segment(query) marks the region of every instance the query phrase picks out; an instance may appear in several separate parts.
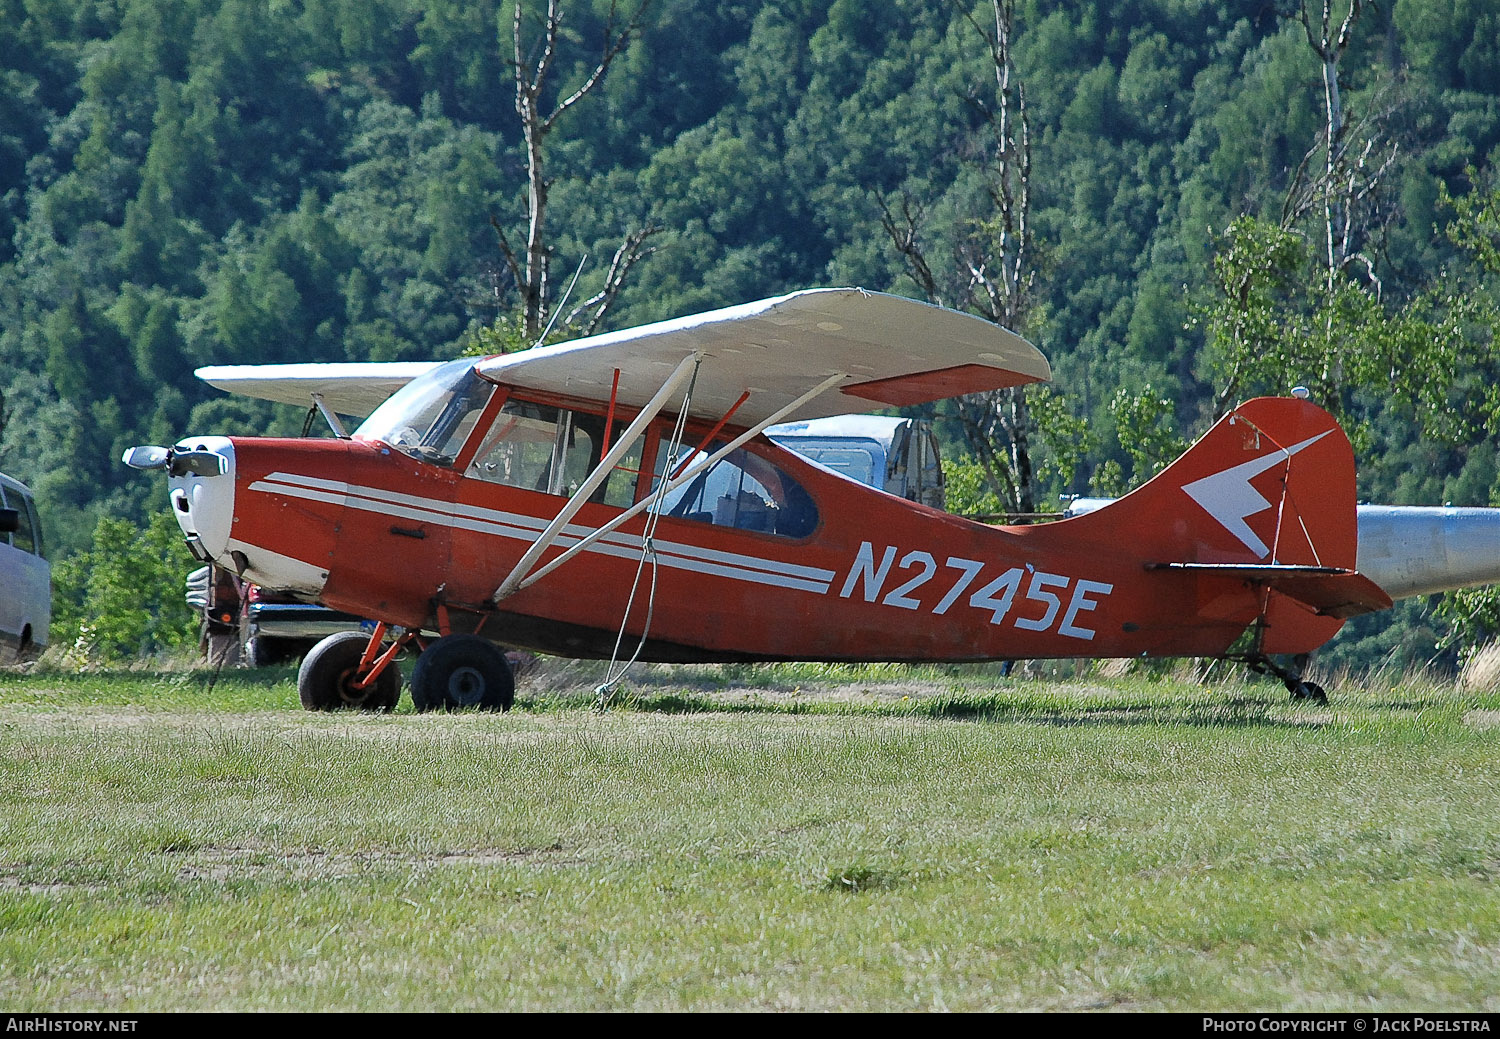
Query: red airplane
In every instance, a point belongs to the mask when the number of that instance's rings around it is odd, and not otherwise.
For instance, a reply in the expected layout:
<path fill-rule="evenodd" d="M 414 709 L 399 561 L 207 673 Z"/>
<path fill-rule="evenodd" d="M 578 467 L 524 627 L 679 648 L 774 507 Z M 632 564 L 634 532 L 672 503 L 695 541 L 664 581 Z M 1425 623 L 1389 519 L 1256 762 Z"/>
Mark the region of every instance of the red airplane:
<path fill-rule="evenodd" d="M 1356 571 L 1355 467 L 1350 444 L 1332 417 L 1304 399 L 1262 398 L 1244 404 L 1140 489 L 1092 513 L 1042 526 L 987 526 L 881 492 L 777 446 L 761 434 L 771 424 L 924 401 L 1046 380 L 1051 369 L 1036 348 L 993 323 L 907 299 L 855 289 L 815 290 L 509 355 L 412 366 L 293 365 L 203 370 L 205 379 L 256 396 L 319 403 L 340 437 L 292 439 L 201 437 L 126 452 L 129 465 L 167 469 L 172 507 L 195 557 L 229 566 L 247 580 L 379 621 L 375 632 L 333 635 L 307 655 L 297 681 L 305 707 L 391 710 L 401 695 L 396 650 L 414 640 L 422 646 L 409 683 L 416 708 L 509 708 L 514 680 L 498 643 L 566 656 L 680 662 L 769 661 L 973 661 L 1026 658 L 1202 656 L 1239 659 L 1281 677 L 1296 698 L 1324 699 L 1322 690 L 1275 657 L 1309 655 L 1354 615 L 1391 606 L 1389 595 Z M 336 418 L 379 405 L 350 437 Z"/>

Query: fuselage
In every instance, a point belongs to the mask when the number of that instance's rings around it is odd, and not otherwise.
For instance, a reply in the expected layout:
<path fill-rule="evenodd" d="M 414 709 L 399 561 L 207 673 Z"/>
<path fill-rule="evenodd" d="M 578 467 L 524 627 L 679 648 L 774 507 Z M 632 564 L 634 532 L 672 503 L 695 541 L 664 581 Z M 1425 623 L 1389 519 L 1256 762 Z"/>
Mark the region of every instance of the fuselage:
<path fill-rule="evenodd" d="M 647 638 L 643 659 L 698 661 L 754 659 L 964 661 L 996 658 L 1222 654 L 1255 622 L 1271 629 L 1274 652 L 1306 652 L 1331 636 L 1341 622 L 1284 606 L 1268 612 L 1265 588 L 1223 575 L 1147 571 L 1156 562 L 1247 560 L 1243 535 L 1205 515 L 1176 521 L 1169 510 L 1196 508 L 1181 485 L 1228 468 L 1241 455 L 1206 454 L 1151 493 L 1107 512 L 1037 527 L 994 527 L 956 517 L 864 486 L 759 438 L 659 498 L 659 520 L 640 514 L 531 585 L 496 600 L 502 582 L 609 447 L 629 415 L 617 415 L 606 434 L 606 405 L 522 395 L 499 385 L 427 387 L 396 395 L 349 440 L 191 438 L 182 444 L 226 457 L 223 476 L 172 476 L 173 507 L 196 553 L 233 567 L 255 583 L 294 591 L 333 607 L 410 628 L 479 632 L 496 641 L 577 657 L 609 655 L 622 624 L 629 639 Z M 671 417 L 656 420 L 565 527 L 543 563 L 653 494 L 731 434 L 690 423 L 676 448 Z M 1279 404 L 1294 421 L 1286 440 L 1333 425 L 1293 402 Z M 1352 458 L 1334 463 L 1352 504 Z M 1353 562 L 1352 516 L 1337 550 Z M 1300 550 L 1281 544 L 1283 562 Z"/>

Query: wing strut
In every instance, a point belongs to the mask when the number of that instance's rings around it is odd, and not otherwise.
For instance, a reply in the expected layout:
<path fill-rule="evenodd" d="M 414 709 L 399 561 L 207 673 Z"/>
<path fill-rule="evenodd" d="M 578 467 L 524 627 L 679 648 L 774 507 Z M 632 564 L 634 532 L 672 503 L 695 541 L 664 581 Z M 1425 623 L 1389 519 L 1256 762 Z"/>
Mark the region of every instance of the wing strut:
<path fill-rule="evenodd" d="M 701 352 L 696 352 L 684 358 L 652 399 L 632 422 L 523 556 L 494 593 L 493 600 L 498 601 L 523 588 L 522 580 L 544 552 L 551 546 L 567 523 L 579 511 L 665 405 L 678 386 L 694 373 L 703 356 Z"/>
<path fill-rule="evenodd" d="M 338 438 L 344 440 L 352 439 L 337 415 L 325 400 L 323 393 L 319 392 L 312 392 L 310 396 L 316 409 L 320 412 Z"/>
<path fill-rule="evenodd" d="M 534 573 L 522 576 L 546 547 L 542 542 L 555 525 L 560 530 L 562 524 L 556 519 L 497 590 L 493 601 L 498 601 L 533 584 L 565 562 L 651 506 L 660 495 L 654 492 L 606 524 L 594 530 Z M 686 471 L 671 479 L 662 491 L 668 492 L 690 481 L 772 425 L 845 378 L 847 374 L 840 372 L 829 376 L 810 390 L 768 416 Z M 581 487 L 574 500 L 586 497 Z"/>

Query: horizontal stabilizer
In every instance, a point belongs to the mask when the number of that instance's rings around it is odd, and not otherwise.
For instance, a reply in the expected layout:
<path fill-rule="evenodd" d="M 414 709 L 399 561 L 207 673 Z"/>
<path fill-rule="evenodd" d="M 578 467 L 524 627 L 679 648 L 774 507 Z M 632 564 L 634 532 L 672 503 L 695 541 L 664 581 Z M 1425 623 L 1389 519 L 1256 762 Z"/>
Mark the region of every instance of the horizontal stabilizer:
<path fill-rule="evenodd" d="M 1389 609 L 1393 605 L 1390 597 L 1375 583 L 1356 571 L 1326 576 L 1310 575 L 1290 575 L 1267 581 L 1272 589 L 1309 606 L 1320 615 L 1342 620 L 1368 613 Z"/>
<path fill-rule="evenodd" d="M 1343 568 L 1292 564 L 1246 564 L 1224 563 L 1167 562 L 1146 564 L 1146 570 L 1200 571 L 1226 576 L 1236 576 L 1248 580 L 1262 580 L 1290 576 L 1320 576 L 1349 574 L 1355 572 Z"/>
<path fill-rule="evenodd" d="M 1356 571 L 1335 567 L 1277 564 L 1226 564 L 1177 562 L 1147 564 L 1146 569 L 1195 572 L 1217 576 L 1234 577 L 1270 588 L 1313 609 L 1319 615 L 1343 619 L 1391 608 L 1392 600 L 1377 584 Z"/>

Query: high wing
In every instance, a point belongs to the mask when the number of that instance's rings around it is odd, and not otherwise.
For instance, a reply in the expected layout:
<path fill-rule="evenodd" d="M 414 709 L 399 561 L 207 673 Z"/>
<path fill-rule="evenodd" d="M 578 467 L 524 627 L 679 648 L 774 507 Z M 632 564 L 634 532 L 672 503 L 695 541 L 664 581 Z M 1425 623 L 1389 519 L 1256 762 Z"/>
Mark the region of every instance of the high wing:
<path fill-rule="evenodd" d="M 761 422 L 823 380 L 837 375 L 839 392 L 811 399 L 779 419 L 784 422 L 865 411 L 874 406 L 902 406 L 1050 379 L 1050 366 L 1038 349 L 1007 330 L 976 317 L 902 297 L 852 288 L 806 290 L 775 298 L 488 359 L 478 364 L 479 372 L 497 381 L 527 389 L 589 400 L 610 399 L 616 371 L 620 372 L 616 400 L 624 407 L 643 407 L 682 360 L 699 352 L 705 358 L 694 378 L 689 414 L 696 418 L 719 419 L 745 397 L 733 420 L 746 427 Z"/>
<path fill-rule="evenodd" d="M 362 417 L 370 413 L 392 394 L 412 380 L 437 366 L 439 362 L 308 363 L 210 366 L 196 369 L 197 377 L 215 387 L 232 393 L 307 408 L 315 394 L 320 394 L 326 405 L 339 414 Z"/>
<path fill-rule="evenodd" d="M 734 422 L 749 427 L 778 412 L 818 383 L 833 378 L 840 391 L 809 400 L 783 416 L 786 421 L 841 415 L 881 406 L 906 406 L 963 394 L 1047 380 L 1052 372 L 1043 354 L 1020 337 L 980 318 L 901 297 L 851 288 L 804 290 L 780 297 L 477 361 L 477 369 L 497 382 L 578 399 L 615 400 L 623 407 L 644 407 L 683 360 L 701 353 L 688 412 L 696 418 L 719 420 L 744 397 Z M 365 416 L 403 385 L 436 366 L 434 362 L 216 366 L 197 369 L 198 378 L 229 392 L 306 407 L 315 392 L 337 413 Z"/>

